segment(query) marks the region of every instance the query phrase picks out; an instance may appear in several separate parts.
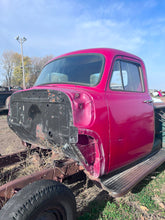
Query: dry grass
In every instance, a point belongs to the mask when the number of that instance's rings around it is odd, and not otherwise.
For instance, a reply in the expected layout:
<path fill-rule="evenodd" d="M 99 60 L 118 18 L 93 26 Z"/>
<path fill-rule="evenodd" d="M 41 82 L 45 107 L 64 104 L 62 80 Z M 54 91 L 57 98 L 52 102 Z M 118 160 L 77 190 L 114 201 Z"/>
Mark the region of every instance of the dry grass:
<path fill-rule="evenodd" d="M 45 157 L 40 152 L 36 152 L 32 154 L 29 154 L 25 161 L 20 155 L 20 162 L 16 163 L 13 165 L 5 167 L 0 170 L 0 176 L 1 182 L 0 180 L 0 185 L 2 185 L 17 178 L 19 178 L 23 176 L 29 175 L 46 168 L 54 166 L 53 165 L 53 161 L 51 152 Z"/>

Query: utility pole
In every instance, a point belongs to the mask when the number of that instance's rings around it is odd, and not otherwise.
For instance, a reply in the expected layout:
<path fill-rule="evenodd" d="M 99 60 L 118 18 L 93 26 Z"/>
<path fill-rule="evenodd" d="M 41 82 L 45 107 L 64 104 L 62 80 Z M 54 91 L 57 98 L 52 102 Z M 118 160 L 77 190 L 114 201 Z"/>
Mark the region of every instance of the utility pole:
<path fill-rule="evenodd" d="M 25 37 L 21 38 L 18 36 L 17 35 L 16 39 L 20 45 L 21 47 L 21 51 L 22 65 L 23 81 L 23 89 L 26 89 L 25 82 L 25 76 L 24 67 L 23 54 L 23 44 L 27 39 Z"/>

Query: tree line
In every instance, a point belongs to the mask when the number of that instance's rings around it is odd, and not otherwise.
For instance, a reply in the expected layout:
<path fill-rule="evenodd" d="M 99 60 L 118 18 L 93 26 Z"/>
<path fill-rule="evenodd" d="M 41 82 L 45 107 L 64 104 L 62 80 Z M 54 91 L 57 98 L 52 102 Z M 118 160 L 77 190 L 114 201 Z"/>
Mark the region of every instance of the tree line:
<path fill-rule="evenodd" d="M 3 79 L 3 86 L 10 87 L 8 88 L 15 87 L 22 87 L 23 81 L 23 76 L 22 65 L 21 54 L 18 53 L 13 51 L 4 51 L 1 58 L 1 62 Z M 24 62 L 25 82 L 26 87 L 32 87 L 35 82 L 43 67 L 49 60 L 53 58 L 53 56 L 52 55 L 48 55 L 50 56 L 40 57 L 32 57 L 24 56 L 23 60 Z"/>

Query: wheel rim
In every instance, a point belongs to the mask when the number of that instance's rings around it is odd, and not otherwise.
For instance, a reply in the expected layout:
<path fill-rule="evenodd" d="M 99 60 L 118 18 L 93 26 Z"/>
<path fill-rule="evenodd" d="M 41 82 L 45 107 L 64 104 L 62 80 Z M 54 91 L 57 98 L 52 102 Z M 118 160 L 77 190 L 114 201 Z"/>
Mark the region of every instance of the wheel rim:
<path fill-rule="evenodd" d="M 64 208 L 60 206 L 57 206 L 52 209 L 50 209 L 44 210 L 37 215 L 36 220 L 66 220 L 67 218 L 66 219 L 66 214 Z"/>

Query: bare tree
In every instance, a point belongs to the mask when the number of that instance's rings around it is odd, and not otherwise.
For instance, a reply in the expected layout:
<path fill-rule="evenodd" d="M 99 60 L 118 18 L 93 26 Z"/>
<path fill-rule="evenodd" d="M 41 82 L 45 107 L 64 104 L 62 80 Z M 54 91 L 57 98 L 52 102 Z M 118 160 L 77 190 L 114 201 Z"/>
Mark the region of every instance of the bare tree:
<path fill-rule="evenodd" d="M 31 59 L 32 65 L 30 77 L 29 84 L 32 85 L 33 85 L 40 73 L 43 67 L 47 62 L 53 58 L 53 56 L 51 55 L 47 56 L 46 56 L 42 58 L 36 57 L 34 57 Z"/>
<path fill-rule="evenodd" d="M 4 71 L 3 73 L 5 78 L 5 85 L 9 87 L 9 88 L 11 87 L 11 83 L 12 75 L 14 68 L 14 62 L 15 64 L 14 58 L 14 54 L 16 54 L 12 51 L 5 51 L 4 53 L 3 51 L 2 58 L 2 67 Z"/>
<path fill-rule="evenodd" d="M 10 87 L 11 87 L 11 84 L 15 86 L 21 86 L 22 84 L 22 73 L 21 55 L 15 52 L 11 51 L 4 51 L 2 55 L 2 60 L 1 60 L 3 72 L 4 78 L 5 76 L 4 85 Z M 32 58 L 28 57 L 24 57 L 25 75 L 25 77 L 26 83 L 29 87 L 33 85 L 41 71 L 43 67 L 49 60 L 53 58 L 53 56 L 51 55 L 41 58 L 37 57 Z"/>

